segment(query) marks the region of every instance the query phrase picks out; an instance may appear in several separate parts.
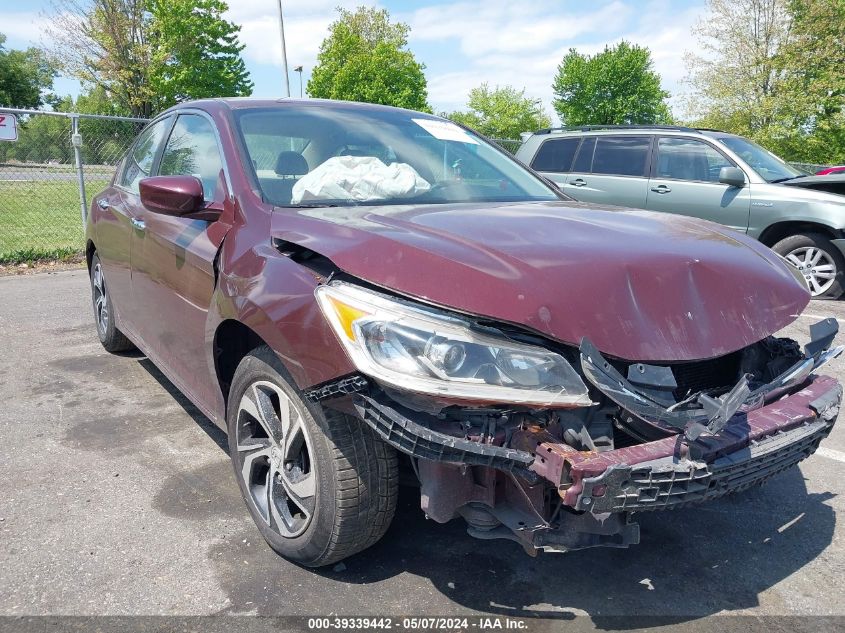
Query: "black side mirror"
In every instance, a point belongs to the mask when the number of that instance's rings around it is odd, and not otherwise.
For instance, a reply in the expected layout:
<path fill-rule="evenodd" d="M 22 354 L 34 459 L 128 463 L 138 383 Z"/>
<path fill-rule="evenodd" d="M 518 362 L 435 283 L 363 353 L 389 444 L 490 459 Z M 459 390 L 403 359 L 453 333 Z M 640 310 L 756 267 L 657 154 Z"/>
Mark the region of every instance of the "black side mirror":
<path fill-rule="evenodd" d="M 719 181 L 720 183 L 735 187 L 743 187 L 746 182 L 745 176 L 743 171 L 736 167 L 721 167 L 719 174 Z"/>

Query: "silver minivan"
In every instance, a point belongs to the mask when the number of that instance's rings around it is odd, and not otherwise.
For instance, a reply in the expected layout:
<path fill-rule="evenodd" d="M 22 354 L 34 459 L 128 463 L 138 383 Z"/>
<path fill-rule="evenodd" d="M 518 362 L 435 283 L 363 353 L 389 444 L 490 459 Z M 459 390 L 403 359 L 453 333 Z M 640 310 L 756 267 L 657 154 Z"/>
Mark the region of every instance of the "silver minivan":
<path fill-rule="evenodd" d="M 585 126 L 576 128 L 551 128 L 530 134 L 515 156 L 556 184 L 575 200 L 681 214 L 718 222 L 755 237 L 781 255 L 801 273 L 814 297 L 839 298 L 845 287 L 845 194 L 845 177 L 810 177 L 746 138 L 720 131 L 669 126 Z"/>

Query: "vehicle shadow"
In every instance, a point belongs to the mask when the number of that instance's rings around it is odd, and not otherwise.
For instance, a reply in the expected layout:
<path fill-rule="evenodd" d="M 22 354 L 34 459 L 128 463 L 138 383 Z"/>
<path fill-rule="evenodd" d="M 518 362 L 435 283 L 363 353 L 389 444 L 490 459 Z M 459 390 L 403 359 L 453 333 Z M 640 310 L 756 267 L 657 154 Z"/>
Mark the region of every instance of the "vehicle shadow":
<path fill-rule="evenodd" d="M 374 547 L 346 561 L 349 572 L 340 577 L 330 572 L 321 572 L 339 582 L 376 583 L 404 572 L 428 578 L 436 589 L 458 605 L 480 612 L 525 617 L 566 618 L 587 614 L 601 628 L 603 616 L 609 628 L 641 628 L 645 623 L 640 617 L 627 624 L 617 616 L 645 616 L 665 624 L 666 617 L 682 621 L 721 612 L 757 607 L 760 593 L 778 583 L 817 557 L 832 541 L 835 524 L 834 510 L 825 503 L 833 494 L 808 494 L 800 469 L 794 468 L 771 481 L 767 486 L 705 504 L 681 510 L 638 515 L 642 530 L 642 543 L 629 549 L 596 549 L 528 557 L 518 544 L 507 541 L 480 541 L 468 537 L 460 520 L 442 526 L 426 520 L 418 507 L 418 491 L 403 489 L 395 521 L 385 538 Z"/>
<path fill-rule="evenodd" d="M 228 441 L 227 434 L 199 410 L 148 358 L 139 352 L 133 352 L 130 356 L 137 359 L 139 363 L 156 381 L 185 411 L 194 421 L 224 453 L 228 454 Z"/>

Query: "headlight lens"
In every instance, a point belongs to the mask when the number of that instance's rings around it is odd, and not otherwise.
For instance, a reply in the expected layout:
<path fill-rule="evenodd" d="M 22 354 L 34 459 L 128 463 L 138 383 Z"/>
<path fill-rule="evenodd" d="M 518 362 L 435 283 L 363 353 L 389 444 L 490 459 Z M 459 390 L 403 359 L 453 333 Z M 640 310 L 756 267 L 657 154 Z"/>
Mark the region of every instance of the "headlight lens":
<path fill-rule="evenodd" d="M 568 362 L 560 355 L 539 347 L 513 342 L 507 338 L 474 332 L 464 320 L 413 306 L 347 283 L 336 282 L 318 287 L 316 294 L 320 306 L 359 371 L 385 384 L 401 389 L 459 399 L 543 406 L 586 406 L 591 404 L 586 386 Z"/>

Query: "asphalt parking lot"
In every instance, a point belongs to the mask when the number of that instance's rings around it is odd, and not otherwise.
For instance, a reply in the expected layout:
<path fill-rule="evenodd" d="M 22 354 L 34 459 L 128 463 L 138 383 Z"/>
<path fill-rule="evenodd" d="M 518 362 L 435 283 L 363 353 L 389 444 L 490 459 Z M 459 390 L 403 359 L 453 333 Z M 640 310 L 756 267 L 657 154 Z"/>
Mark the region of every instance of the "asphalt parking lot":
<path fill-rule="evenodd" d="M 86 272 L 77 271 L 0 278 L 0 482 L 0 615 L 193 615 L 216 614 L 306 615 L 316 614 L 443 615 L 478 613 L 563 619 L 585 614 L 595 623 L 607 616 L 665 615 L 691 625 L 705 616 L 732 614 L 769 615 L 845 615 L 845 422 L 840 422 L 815 456 L 761 488 L 695 508 L 641 516 L 642 544 L 627 550 L 602 549 L 529 557 L 513 542 L 472 540 L 459 520 L 443 526 L 425 519 L 412 492 L 404 492 L 392 527 L 383 542 L 334 569 L 310 571 L 288 563 L 265 546 L 242 503 L 226 451 L 226 436 L 206 419 L 141 355 L 111 356 L 100 347 L 91 318 Z M 845 325 L 845 302 L 813 302 L 786 334 L 805 341 L 807 327 L 817 317 L 834 315 Z M 829 372 L 845 379 L 845 359 L 831 365 Z"/>

